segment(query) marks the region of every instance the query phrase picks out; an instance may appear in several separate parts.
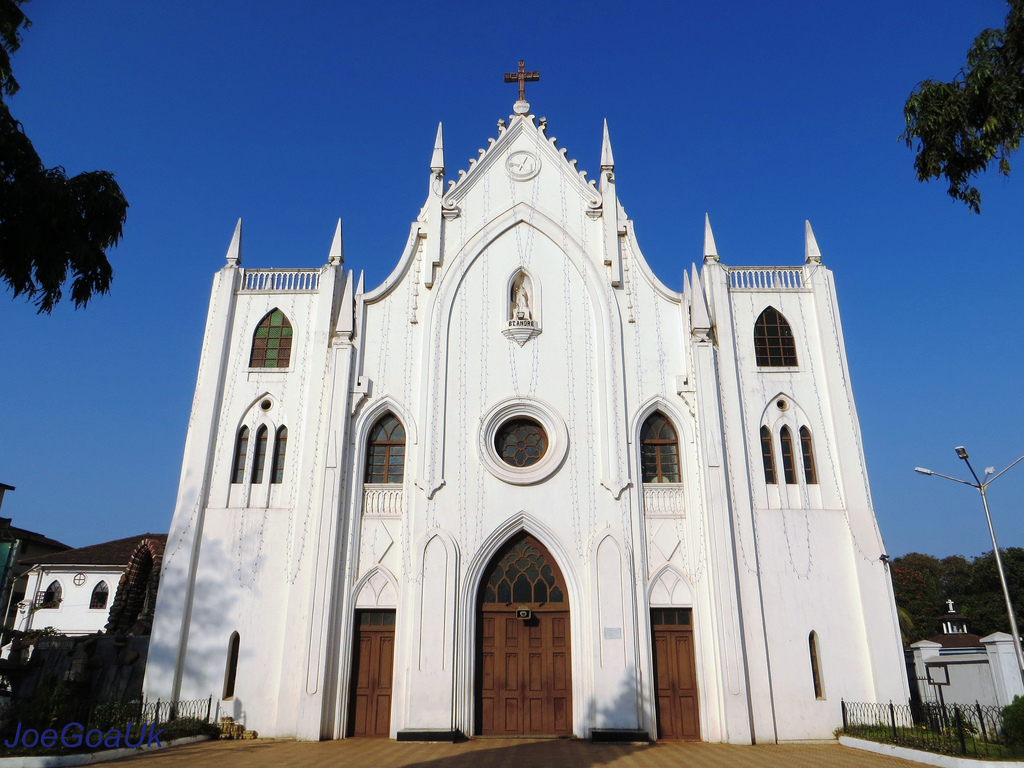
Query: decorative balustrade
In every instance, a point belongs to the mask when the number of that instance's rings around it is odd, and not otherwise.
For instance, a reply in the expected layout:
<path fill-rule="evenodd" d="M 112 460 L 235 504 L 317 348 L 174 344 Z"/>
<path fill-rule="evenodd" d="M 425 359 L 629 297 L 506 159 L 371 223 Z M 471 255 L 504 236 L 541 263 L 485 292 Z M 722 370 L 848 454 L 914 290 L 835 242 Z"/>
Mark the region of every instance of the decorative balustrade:
<path fill-rule="evenodd" d="M 803 268 L 753 267 L 736 267 L 729 270 L 731 290 L 799 290 L 803 288 Z"/>
<path fill-rule="evenodd" d="M 398 484 L 375 484 L 365 483 L 363 487 L 363 515 L 378 517 L 401 517 L 404 508 L 402 486 Z"/>
<path fill-rule="evenodd" d="M 656 484 L 644 484 L 643 489 L 644 508 L 646 516 L 684 516 L 685 507 L 684 484 L 672 483 L 658 483 Z"/>
<path fill-rule="evenodd" d="M 289 292 L 314 292 L 318 290 L 320 270 L 314 269 L 298 269 L 294 270 L 276 269 L 267 269 L 263 270 L 244 270 L 242 291 Z"/>

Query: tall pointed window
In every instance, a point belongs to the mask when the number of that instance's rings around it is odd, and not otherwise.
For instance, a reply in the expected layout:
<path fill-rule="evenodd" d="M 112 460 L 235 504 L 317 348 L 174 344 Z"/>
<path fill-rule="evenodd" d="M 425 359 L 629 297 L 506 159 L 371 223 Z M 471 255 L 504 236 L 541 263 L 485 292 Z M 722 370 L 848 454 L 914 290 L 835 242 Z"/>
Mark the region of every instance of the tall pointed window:
<path fill-rule="evenodd" d="M 655 412 L 645 422 L 641 431 L 641 466 L 643 483 L 680 483 L 678 444 L 676 433 L 668 419 L 661 412 Z"/>
<path fill-rule="evenodd" d="M 106 608 L 109 594 L 109 590 L 105 581 L 101 581 L 94 589 L 91 596 L 90 605 L 90 609 L 102 609 Z"/>
<path fill-rule="evenodd" d="M 808 641 L 814 695 L 816 699 L 824 699 L 819 663 L 818 650 L 818 642 L 816 633 L 813 631 L 809 633 Z"/>
<path fill-rule="evenodd" d="M 404 478 L 405 444 L 404 428 L 393 414 L 388 413 L 378 421 L 370 433 L 365 483 L 402 483 Z"/>
<path fill-rule="evenodd" d="M 256 435 L 256 447 L 251 482 L 254 484 L 259 484 L 263 482 L 263 478 L 268 444 L 268 431 L 266 425 L 261 425 L 258 429 Z"/>
<path fill-rule="evenodd" d="M 760 430 L 760 438 L 765 478 L 766 483 L 771 484 L 777 484 L 777 479 L 773 447 L 771 432 L 767 426 L 762 426 Z"/>
<path fill-rule="evenodd" d="M 260 368 L 284 368 L 289 366 L 293 332 L 291 324 L 280 309 L 274 309 L 264 317 L 258 325 L 254 334 L 249 367 Z"/>
<path fill-rule="evenodd" d="M 797 484 L 794 460 L 793 442 L 790 430 L 787 426 L 783 426 L 780 431 L 780 438 L 783 468 L 784 477 L 786 484 Z"/>
<path fill-rule="evenodd" d="M 283 482 L 284 466 L 288 435 L 288 431 L 286 427 L 282 426 L 277 429 L 271 475 L 271 483 L 275 484 L 279 484 Z"/>
<path fill-rule="evenodd" d="M 239 653 L 239 644 L 240 640 L 238 632 L 233 632 L 230 638 L 228 653 L 223 694 L 223 699 L 231 699 L 234 695 Z"/>
<path fill-rule="evenodd" d="M 249 435 L 249 427 L 243 426 L 239 431 L 236 441 L 232 478 L 232 483 L 238 484 L 244 482 L 244 473 L 248 447 Z"/>
<path fill-rule="evenodd" d="M 797 366 L 797 360 L 795 342 L 790 325 L 783 315 L 770 305 L 761 314 L 756 321 L 754 331 L 754 343 L 757 366 L 778 367 Z"/>
<path fill-rule="evenodd" d="M 811 436 L 807 427 L 801 427 L 799 431 L 800 435 L 805 480 L 808 485 L 817 484 L 815 465 L 812 446 Z"/>

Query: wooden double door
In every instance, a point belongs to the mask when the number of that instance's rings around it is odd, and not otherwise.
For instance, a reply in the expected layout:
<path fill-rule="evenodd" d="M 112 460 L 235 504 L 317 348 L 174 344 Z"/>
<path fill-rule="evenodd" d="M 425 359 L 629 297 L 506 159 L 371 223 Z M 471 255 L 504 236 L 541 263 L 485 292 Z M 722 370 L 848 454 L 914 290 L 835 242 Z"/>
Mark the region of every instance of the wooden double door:
<path fill-rule="evenodd" d="M 482 735 L 520 736 L 572 735 L 572 704 L 570 614 L 565 585 L 557 566 L 544 547 L 532 537 L 520 533 L 491 562 L 480 588 L 477 655 L 477 730 Z M 527 609 L 531 615 L 524 619 L 517 615 L 518 609 Z"/>
<path fill-rule="evenodd" d="M 356 617 L 347 736 L 389 736 L 392 693 L 395 623 L 395 611 L 358 611 Z"/>
<path fill-rule="evenodd" d="M 691 609 L 651 609 L 654 657 L 654 676 L 656 691 L 656 708 L 658 735 L 659 740 L 700 740 L 698 701 Z"/>

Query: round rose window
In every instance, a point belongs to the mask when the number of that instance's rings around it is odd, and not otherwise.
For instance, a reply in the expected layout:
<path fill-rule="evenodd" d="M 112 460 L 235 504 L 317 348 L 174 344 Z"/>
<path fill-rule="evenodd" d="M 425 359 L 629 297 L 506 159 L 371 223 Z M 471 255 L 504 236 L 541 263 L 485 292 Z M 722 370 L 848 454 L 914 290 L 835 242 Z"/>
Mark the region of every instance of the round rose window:
<path fill-rule="evenodd" d="M 530 419 L 521 418 L 508 421 L 501 426 L 495 435 L 495 448 L 501 459 L 508 465 L 519 468 L 528 467 L 538 462 L 545 454 L 548 443 L 546 434 L 540 424 Z"/>

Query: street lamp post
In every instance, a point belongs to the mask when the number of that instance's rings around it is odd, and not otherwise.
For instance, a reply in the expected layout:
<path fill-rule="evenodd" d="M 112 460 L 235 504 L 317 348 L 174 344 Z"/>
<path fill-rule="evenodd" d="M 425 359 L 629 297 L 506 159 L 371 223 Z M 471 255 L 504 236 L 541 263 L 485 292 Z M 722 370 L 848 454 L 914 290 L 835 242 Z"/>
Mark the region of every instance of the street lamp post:
<path fill-rule="evenodd" d="M 958 458 L 964 460 L 976 482 L 974 483 L 919 467 L 914 470 L 920 474 L 937 476 L 976 488 L 980 491 L 992 543 L 995 560 L 1003 592 L 1018 664 L 1018 669 L 1024 682 L 1024 654 L 1006 579 L 987 500 L 987 487 L 996 479 L 1024 459 L 1023 455 L 998 473 L 994 473 L 994 467 L 987 467 L 984 474 L 985 480 L 980 480 L 970 463 L 967 451 L 963 445 L 955 448 Z"/>

